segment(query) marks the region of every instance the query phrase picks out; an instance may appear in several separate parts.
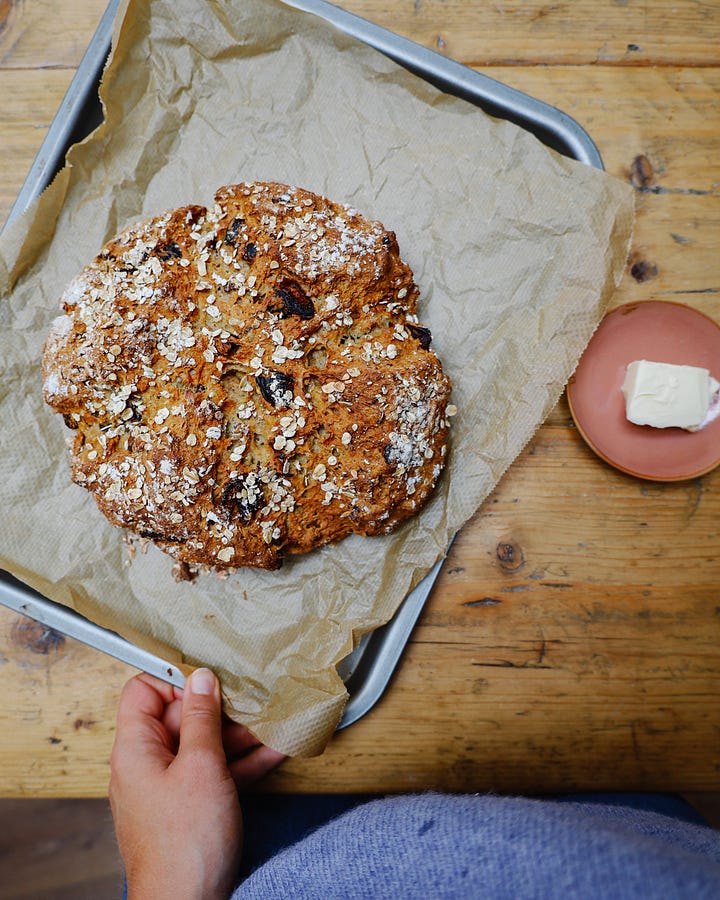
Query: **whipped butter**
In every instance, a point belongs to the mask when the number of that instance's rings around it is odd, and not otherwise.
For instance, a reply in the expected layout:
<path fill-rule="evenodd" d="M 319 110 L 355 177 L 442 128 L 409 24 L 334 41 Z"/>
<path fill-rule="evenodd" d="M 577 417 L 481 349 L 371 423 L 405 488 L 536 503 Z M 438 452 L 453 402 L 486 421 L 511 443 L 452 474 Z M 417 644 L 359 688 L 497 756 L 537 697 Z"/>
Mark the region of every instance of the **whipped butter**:
<path fill-rule="evenodd" d="M 625 398 L 627 419 L 637 425 L 646 425 L 658 428 L 679 427 L 692 432 L 700 429 L 720 413 L 719 391 L 720 384 L 707 369 L 688 365 L 679 365 L 643 360 L 636 360 L 628 364 L 622 390 Z"/>

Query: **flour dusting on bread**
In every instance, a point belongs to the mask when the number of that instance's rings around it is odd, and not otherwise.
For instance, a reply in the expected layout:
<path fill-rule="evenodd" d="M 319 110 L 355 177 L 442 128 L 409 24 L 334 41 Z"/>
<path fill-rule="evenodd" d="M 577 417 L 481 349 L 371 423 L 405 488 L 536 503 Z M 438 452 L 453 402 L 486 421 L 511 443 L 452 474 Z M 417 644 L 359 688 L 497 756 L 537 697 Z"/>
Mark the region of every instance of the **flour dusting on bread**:
<path fill-rule="evenodd" d="M 72 478 L 91 491 L 108 520 L 152 541 L 184 565 L 226 569 L 244 566 L 277 569 L 286 554 L 304 553 L 353 533 L 372 535 L 388 531 L 418 511 L 431 492 L 446 460 L 450 383 L 431 345 L 431 333 L 416 320 L 417 289 L 410 268 L 401 261 L 395 235 L 351 209 L 304 190 L 274 183 L 244 183 L 219 189 L 212 209 L 190 205 L 126 228 L 72 281 L 61 298 L 63 313 L 54 323 L 44 348 L 44 398 L 75 432 L 72 450 Z"/>

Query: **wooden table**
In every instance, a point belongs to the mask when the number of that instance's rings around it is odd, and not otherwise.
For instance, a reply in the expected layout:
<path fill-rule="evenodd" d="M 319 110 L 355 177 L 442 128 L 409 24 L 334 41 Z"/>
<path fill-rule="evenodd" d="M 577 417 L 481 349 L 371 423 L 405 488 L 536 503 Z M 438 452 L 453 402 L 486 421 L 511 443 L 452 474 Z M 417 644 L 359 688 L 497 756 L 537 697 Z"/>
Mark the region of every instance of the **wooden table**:
<path fill-rule="evenodd" d="M 720 471 L 685 483 L 659 484 L 632 479 L 606 466 L 584 445 L 563 399 L 495 491 L 459 536 L 386 696 L 365 718 L 337 736 L 322 758 L 290 762 L 267 782 L 269 789 L 296 791 L 394 791 L 431 788 L 536 792 L 585 789 L 720 791 Z M 586 127 L 597 143 L 609 172 L 637 188 L 637 223 L 632 252 L 616 303 L 664 298 L 689 304 L 720 320 L 720 8 L 716 2 L 575 0 L 572 4 L 522 0 L 485 4 L 459 0 L 345 0 L 344 6 L 566 110 Z M 0 607 L 0 795 L 104 796 L 118 693 L 133 670 L 71 640 L 64 640 Z M 3 222 L 99 18 L 106 0 L 7 2 L 0 3 L 0 217 Z"/>

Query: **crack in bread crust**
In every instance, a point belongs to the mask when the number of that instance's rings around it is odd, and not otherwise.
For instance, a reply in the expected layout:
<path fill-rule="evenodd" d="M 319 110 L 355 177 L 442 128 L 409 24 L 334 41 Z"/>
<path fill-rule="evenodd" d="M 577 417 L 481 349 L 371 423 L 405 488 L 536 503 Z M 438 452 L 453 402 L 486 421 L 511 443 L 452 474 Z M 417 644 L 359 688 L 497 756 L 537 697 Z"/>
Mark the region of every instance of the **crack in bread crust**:
<path fill-rule="evenodd" d="M 354 211 L 304 190 L 273 183 L 246 183 L 220 188 L 211 209 L 190 205 L 126 228 L 72 281 L 61 298 L 64 314 L 56 320 L 44 347 L 44 397 L 73 431 L 72 478 L 91 491 L 109 521 L 147 537 L 183 564 L 224 569 L 246 566 L 276 569 L 287 553 L 304 553 L 353 532 L 368 535 L 389 531 L 420 508 L 434 487 L 446 459 L 450 384 L 415 313 L 418 291 L 409 267 L 401 261 L 395 235 Z"/>

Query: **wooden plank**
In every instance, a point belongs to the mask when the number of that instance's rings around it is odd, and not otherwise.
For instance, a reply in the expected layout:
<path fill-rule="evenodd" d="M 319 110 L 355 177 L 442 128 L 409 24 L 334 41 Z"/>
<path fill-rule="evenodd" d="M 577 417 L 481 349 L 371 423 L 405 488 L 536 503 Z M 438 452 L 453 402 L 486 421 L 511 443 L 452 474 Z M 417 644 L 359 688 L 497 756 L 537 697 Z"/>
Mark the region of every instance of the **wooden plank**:
<path fill-rule="evenodd" d="M 465 0 L 399 0 L 390 4 L 384 0 L 345 0 L 340 5 L 435 50 L 471 65 L 500 65 L 513 67 L 535 63 L 547 64 L 647 66 L 668 63 L 686 65 L 713 65 L 717 63 L 720 43 L 720 20 L 716 3 L 680 1 L 672 4 L 661 3 L 602 0 L 569 0 L 559 3 L 549 3 L 545 0 L 493 3 L 469 3 Z"/>
<path fill-rule="evenodd" d="M 663 4 L 577 1 L 549 5 L 543 0 L 522 3 L 470 4 L 463 0 L 405 0 L 390 4 L 382 0 L 344 0 L 343 7 L 454 58 L 473 65 L 586 64 L 645 66 L 666 63 L 689 65 L 711 65 L 717 62 L 720 31 L 716 5 L 710 2 L 675 2 L 670 29 L 667 12 Z M 0 67 L 76 66 L 105 7 L 103 0 L 92 0 L 60 5 L 50 0 L 36 0 L 31 5 L 7 0 L 0 8 L 0 32 L 4 32 L 0 52 Z"/>
<path fill-rule="evenodd" d="M 125 681 L 135 673 L 131 668 L 77 642 L 63 637 L 0 606 L 0 668 L 6 692 L 12 696 L 12 704 L 0 706 L 0 796 L 73 797 L 106 796 L 109 776 L 109 757 L 115 725 L 115 714 L 120 691 Z"/>
<path fill-rule="evenodd" d="M 481 590 L 484 597 L 490 586 L 516 586 L 521 592 L 532 592 L 544 582 L 560 583 L 561 590 L 582 585 L 626 586 L 629 591 L 656 585 L 662 590 L 717 584 L 720 592 L 720 561 L 711 549 L 720 532 L 715 512 L 720 501 L 720 478 L 714 476 L 669 484 L 647 482 L 627 476 L 606 465 L 587 448 L 571 424 L 543 427 L 512 468 L 511 472 L 466 526 L 459 545 L 465 571 L 460 583 L 441 582 L 438 588 L 443 603 L 452 604 L 452 594 Z M 565 593 L 555 594 L 555 601 L 563 607 Z"/>
<path fill-rule="evenodd" d="M 533 794 L 551 792 L 619 790 L 670 791 L 697 783 L 705 789 L 717 770 L 717 756 L 698 768 L 698 746 L 713 746 L 718 734 L 705 705 L 688 700 L 671 705 L 665 692 L 653 693 L 640 678 L 634 697 L 608 679 L 599 697 L 590 679 L 574 690 L 567 688 L 567 675 L 556 677 L 544 670 L 536 680 L 545 696 L 529 701 L 524 691 L 527 670 L 503 666 L 477 668 L 478 655 L 471 647 L 415 644 L 397 676 L 396 688 L 405 698 L 360 722 L 356 734 L 340 734 L 320 760 L 306 762 L 290 761 L 265 784 L 267 790 L 303 792 L 357 790 L 387 792 L 420 790 L 481 791 Z M 442 701 L 429 712 L 437 697 L 431 687 L 440 684 L 447 690 Z M 424 675 L 409 682 L 402 676 L 409 665 Z M 468 673 L 461 685 L 447 677 L 463 668 Z M 413 689 L 420 695 L 415 702 L 407 702 Z M 414 751 L 420 745 L 424 751 L 421 758 Z"/>
<path fill-rule="evenodd" d="M 598 66 L 577 68 L 562 66 L 549 67 L 520 66 L 513 68 L 482 67 L 479 71 L 560 108 L 580 122 L 598 145 L 608 171 L 628 179 L 636 155 L 645 154 L 651 162 L 649 191 L 674 194 L 683 192 L 690 196 L 719 193 L 714 161 L 718 130 L 718 98 L 720 94 L 720 69 L 669 67 L 642 69 L 620 69 Z"/>
<path fill-rule="evenodd" d="M 2 136 L 2 151 L 0 155 L 0 226 L 4 223 L 39 149 L 73 75 L 73 71 L 69 69 L 38 70 L 22 71 L 0 69 L 0 95 L 5 99 L 0 104 L 0 132 Z"/>
<path fill-rule="evenodd" d="M 53 68 L 58 67 L 75 68 L 80 61 L 107 5 L 107 0 L 75 0 L 71 3 L 59 3 L 54 0 L 34 0 L 30 4 L 20 0 L 4 0 L 0 5 L 0 69 Z"/>
<path fill-rule="evenodd" d="M 720 40 L 720 20 L 715 3 L 678 0 L 669 13 L 667 4 L 645 2 L 635 3 L 586 0 L 549 4 L 544 0 L 525 0 L 521 3 L 469 3 L 465 0 L 344 0 L 339 5 L 437 51 L 471 65 L 521 66 L 536 63 L 547 65 L 615 65 L 644 67 L 661 64 L 688 65 L 716 65 Z M 52 0 L 37 0 L 27 4 L 12 0 L 0 4 L 0 68 L 76 66 L 104 10 L 105 0 L 84 0 L 60 5 Z"/>

